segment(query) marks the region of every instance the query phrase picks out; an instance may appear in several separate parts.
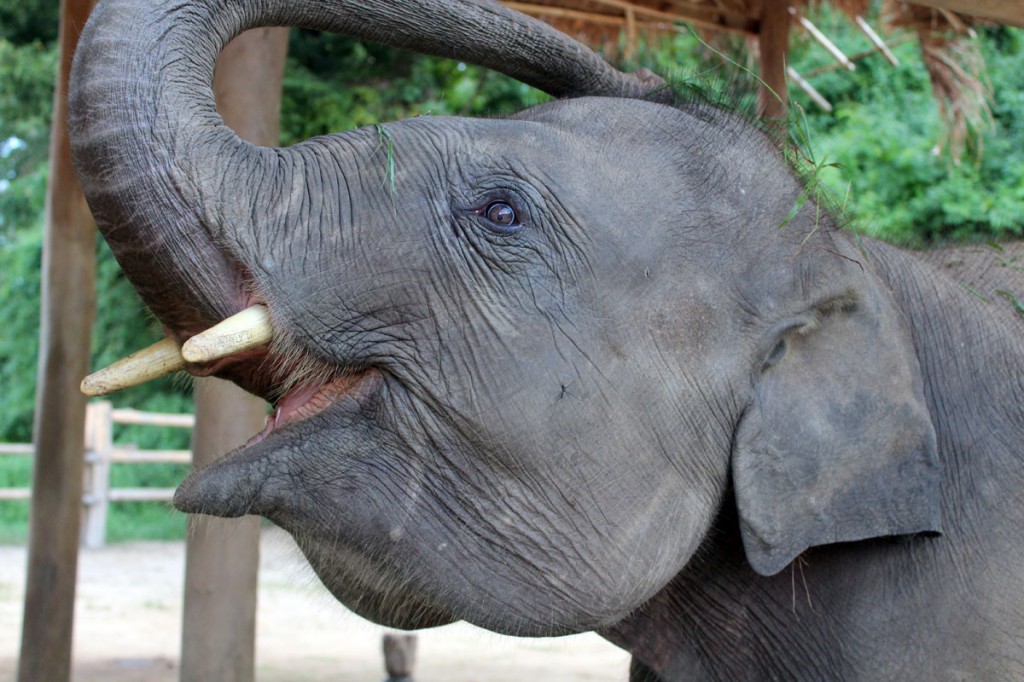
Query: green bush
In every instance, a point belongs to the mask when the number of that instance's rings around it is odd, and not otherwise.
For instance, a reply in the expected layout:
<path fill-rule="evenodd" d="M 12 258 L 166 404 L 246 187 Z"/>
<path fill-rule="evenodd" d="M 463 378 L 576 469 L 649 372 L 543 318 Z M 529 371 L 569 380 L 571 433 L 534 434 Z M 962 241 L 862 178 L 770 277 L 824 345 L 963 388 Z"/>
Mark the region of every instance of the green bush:
<path fill-rule="evenodd" d="M 339 36 L 294 30 L 292 34 L 284 83 L 282 110 L 282 143 L 288 145 L 315 136 L 421 115 L 494 115 L 522 108 L 547 99 L 542 93 L 502 75 L 474 66 L 443 59 L 421 56 L 376 45 L 370 45 Z"/>
<path fill-rule="evenodd" d="M 49 132 L 56 58 L 55 50 L 36 43 L 18 46 L 0 38 L 0 120 L 0 238 L 20 229 L 29 229 L 39 225 L 44 206 Z"/>
<path fill-rule="evenodd" d="M 982 151 L 955 164 L 948 153 L 936 155 L 931 152 L 944 132 L 916 42 L 905 43 L 895 48 L 901 64 L 893 68 L 878 55 L 859 62 L 855 73 L 839 69 L 815 78 L 812 84 L 835 106 L 834 115 L 818 110 L 803 93 L 794 90 L 794 101 L 805 110 L 804 124 L 817 159 L 834 165 L 823 169 L 819 177 L 844 206 L 855 229 L 899 244 L 922 246 L 957 241 L 982 241 L 1021 238 L 1024 228 L 1024 92 L 1019 74 L 1024 72 L 1024 30 L 1003 28 L 982 29 L 979 39 L 993 91 L 991 130 L 984 131 Z M 844 18 L 828 31 L 848 54 L 865 48 L 864 38 Z M 820 46 L 803 44 L 793 51 L 794 67 L 800 72 L 821 64 Z"/>

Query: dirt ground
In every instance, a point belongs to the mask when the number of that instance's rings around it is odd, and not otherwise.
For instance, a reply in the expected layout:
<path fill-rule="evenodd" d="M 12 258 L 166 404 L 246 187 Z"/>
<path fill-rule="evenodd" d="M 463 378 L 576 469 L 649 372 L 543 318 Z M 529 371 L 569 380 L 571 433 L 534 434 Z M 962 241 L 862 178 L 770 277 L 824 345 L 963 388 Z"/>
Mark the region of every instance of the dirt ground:
<path fill-rule="evenodd" d="M 84 550 L 80 556 L 74 651 L 74 681 L 79 682 L 168 682 L 177 681 L 184 565 L 184 542 L 148 542 L 113 545 L 99 550 Z M 277 529 L 266 529 L 263 534 L 258 602 L 257 679 L 261 682 L 378 682 L 385 678 L 380 639 L 385 630 L 350 613 L 331 598 L 314 577 L 288 536 Z M 416 682 L 623 682 L 627 679 L 628 655 L 592 633 L 567 638 L 530 640 L 501 637 L 461 623 L 419 633 Z M 0 546 L 0 681 L 14 680 L 19 645 L 25 580 L 26 548 Z"/>

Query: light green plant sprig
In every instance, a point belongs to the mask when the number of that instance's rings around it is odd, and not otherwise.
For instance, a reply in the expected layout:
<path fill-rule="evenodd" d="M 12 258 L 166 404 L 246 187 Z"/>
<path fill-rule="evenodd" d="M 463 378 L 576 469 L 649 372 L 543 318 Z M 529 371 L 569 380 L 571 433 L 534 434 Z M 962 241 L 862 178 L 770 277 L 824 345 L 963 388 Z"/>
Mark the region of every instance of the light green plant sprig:
<path fill-rule="evenodd" d="M 384 146 L 386 154 L 385 176 L 382 181 L 381 186 L 383 189 L 386 183 L 389 187 L 393 211 L 397 214 L 397 209 L 395 201 L 396 194 L 395 177 L 395 167 L 393 139 L 390 133 L 382 124 L 374 124 L 378 137 L 378 145 L 374 150 L 374 154 Z"/>

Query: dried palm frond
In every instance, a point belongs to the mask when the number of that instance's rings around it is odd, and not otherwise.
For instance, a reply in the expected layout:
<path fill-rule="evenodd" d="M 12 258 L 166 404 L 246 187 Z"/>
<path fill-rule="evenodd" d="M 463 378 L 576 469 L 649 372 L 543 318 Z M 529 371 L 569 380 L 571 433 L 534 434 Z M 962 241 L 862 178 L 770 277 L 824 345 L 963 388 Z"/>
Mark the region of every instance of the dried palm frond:
<path fill-rule="evenodd" d="M 993 124 L 989 103 L 991 87 L 985 74 L 984 62 L 970 27 L 973 20 L 950 12 L 914 5 L 896 0 L 886 0 L 884 12 L 890 26 L 912 29 L 918 38 L 923 59 L 929 74 L 934 94 L 945 125 L 943 135 L 936 147 L 937 153 L 947 146 L 954 161 L 958 163 L 967 148 L 980 155 L 983 130 Z"/>

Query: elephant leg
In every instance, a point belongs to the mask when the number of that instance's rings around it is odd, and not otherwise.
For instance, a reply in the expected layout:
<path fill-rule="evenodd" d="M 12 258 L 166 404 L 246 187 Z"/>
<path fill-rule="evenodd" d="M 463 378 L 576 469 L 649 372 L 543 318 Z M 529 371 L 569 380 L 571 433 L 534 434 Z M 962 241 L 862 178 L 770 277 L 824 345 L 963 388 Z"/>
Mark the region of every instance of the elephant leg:
<path fill-rule="evenodd" d="M 629 675 L 629 682 L 663 682 L 662 678 L 634 657 L 631 660 Z"/>

